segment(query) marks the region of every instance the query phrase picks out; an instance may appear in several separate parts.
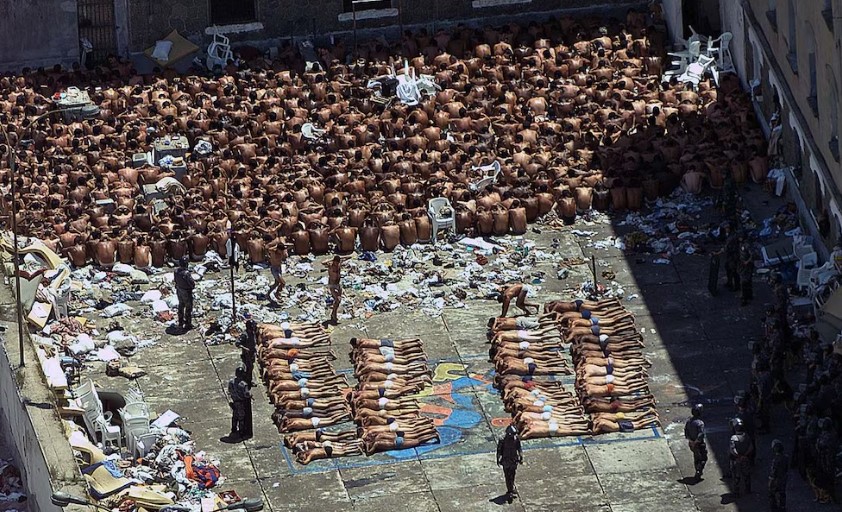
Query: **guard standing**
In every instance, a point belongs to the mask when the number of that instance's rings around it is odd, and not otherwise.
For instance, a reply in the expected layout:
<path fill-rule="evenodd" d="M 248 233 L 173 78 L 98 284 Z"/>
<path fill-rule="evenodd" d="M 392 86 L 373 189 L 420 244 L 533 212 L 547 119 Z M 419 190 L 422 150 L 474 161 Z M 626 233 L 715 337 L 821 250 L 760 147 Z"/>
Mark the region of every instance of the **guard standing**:
<path fill-rule="evenodd" d="M 739 260 L 740 264 L 739 269 L 740 277 L 741 305 L 746 307 L 753 298 L 753 284 L 752 280 L 755 269 L 754 260 L 750 243 L 747 239 L 744 239 L 740 246 Z"/>
<path fill-rule="evenodd" d="M 754 412 L 749 403 L 749 398 L 743 390 L 739 390 L 734 399 L 737 412 L 735 418 L 740 419 L 743 423 L 745 431 L 751 439 L 752 447 L 751 464 L 754 465 L 756 454 L 756 425 L 754 416 Z"/>
<path fill-rule="evenodd" d="M 244 316 L 246 320 L 245 324 L 246 330 L 241 335 L 235 345 L 241 349 L 241 359 L 245 372 L 245 379 L 249 387 L 253 387 L 253 371 L 256 358 L 256 347 L 257 325 L 249 313 L 245 313 Z"/>
<path fill-rule="evenodd" d="M 178 320 L 179 328 L 183 331 L 188 331 L 192 329 L 193 292 L 195 286 L 195 282 L 188 268 L 188 258 L 185 256 L 180 259 L 178 267 L 174 273 L 174 280 L 178 302 Z"/>
<path fill-rule="evenodd" d="M 729 450 L 731 473 L 734 481 L 735 493 L 738 498 L 741 493 L 742 483 L 745 483 L 746 493 L 751 493 L 751 458 L 753 449 L 751 439 L 745 431 L 743 423 L 739 418 L 732 420 L 732 428 L 733 434 L 730 439 Z"/>
<path fill-rule="evenodd" d="M 523 464 L 523 458 L 521 444 L 515 425 L 509 425 L 505 432 L 505 436 L 498 442 L 496 459 L 498 466 L 502 466 L 504 474 L 507 489 L 506 498 L 509 503 L 513 502 L 513 497 L 515 493 L 515 480 L 517 465 Z"/>
<path fill-rule="evenodd" d="M 739 257 L 740 249 L 740 241 L 733 222 L 729 222 L 726 226 L 726 242 L 723 250 L 725 254 L 726 284 L 726 288 L 732 291 L 738 291 L 740 288 L 740 276 L 739 271 L 740 261 Z"/>
<path fill-rule="evenodd" d="M 783 444 L 780 440 L 774 439 L 771 446 L 773 454 L 770 471 L 768 488 L 769 492 L 770 508 L 770 512 L 786 512 L 786 490 L 788 463 L 786 456 L 784 454 L 784 448 Z"/>
<path fill-rule="evenodd" d="M 684 433 L 694 457 L 695 479 L 700 481 L 708 458 L 706 444 L 705 425 L 701 418 L 703 410 L 702 404 L 697 404 L 692 407 L 691 412 L 692 418 L 686 422 Z"/>
<path fill-rule="evenodd" d="M 241 440 L 250 438 L 252 433 L 247 430 L 247 423 L 251 425 L 251 419 L 246 417 L 251 415 L 251 399 L 252 395 L 248 384 L 245 379 L 245 368 L 240 366 L 236 369 L 234 378 L 230 379 L 228 385 L 228 392 L 231 398 L 232 418 L 231 432 L 228 437 L 232 440 Z"/>

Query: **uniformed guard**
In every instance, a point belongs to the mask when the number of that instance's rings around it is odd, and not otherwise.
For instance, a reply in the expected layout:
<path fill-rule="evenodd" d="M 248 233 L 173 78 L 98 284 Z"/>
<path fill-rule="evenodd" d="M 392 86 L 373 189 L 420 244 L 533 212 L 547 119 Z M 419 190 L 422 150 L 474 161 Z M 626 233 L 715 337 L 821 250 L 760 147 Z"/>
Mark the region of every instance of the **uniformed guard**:
<path fill-rule="evenodd" d="M 753 449 L 752 442 L 745 430 L 743 423 L 740 419 L 735 418 L 731 423 L 733 433 L 730 439 L 729 449 L 729 453 L 731 472 L 734 483 L 735 494 L 738 498 L 741 494 L 742 484 L 745 484 L 746 493 L 751 493 L 751 456 Z"/>
<path fill-rule="evenodd" d="M 232 421 L 231 432 L 228 437 L 232 440 L 240 440 L 252 437 L 250 432 L 247 430 L 247 423 L 251 424 L 251 419 L 246 417 L 251 415 L 251 399 L 252 395 L 248 384 L 245 379 L 245 368 L 240 366 L 236 369 L 234 378 L 230 379 L 228 385 L 228 392 L 231 399 L 232 417 Z"/>
<path fill-rule="evenodd" d="M 739 256 L 740 248 L 740 239 L 733 222 L 729 222 L 726 226 L 726 241 L 724 249 L 726 278 L 726 288 L 732 291 L 739 291 L 740 287 L 740 276 L 739 272 L 740 262 Z"/>
<path fill-rule="evenodd" d="M 245 372 L 245 379 L 250 387 L 254 387 L 253 382 L 253 371 L 256 358 L 257 325 L 249 313 L 245 313 L 244 316 L 246 320 L 245 324 L 246 330 L 241 334 L 239 340 L 234 344 L 241 349 L 241 359 Z"/>
<path fill-rule="evenodd" d="M 755 271 L 754 258 L 750 242 L 744 238 L 740 246 L 739 261 L 739 265 L 741 300 L 741 306 L 747 306 L 753 298 L 753 275 Z"/>
<path fill-rule="evenodd" d="M 188 268 L 188 258 L 185 256 L 180 259 L 178 267 L 174 273 L 174 281 L 178 302 L 178 320 L 179 328 L 183 331 L 187 331 L 193 328 L 192 323 L 193 297 L 193 291 L 195 286 L 195 282 Z"/>
<path fill-rule="evenodd" d="M 703 408 L 702 404 L 696 404 L 691 409 L 692 418 L 686 422 L 684 433 L 694 457 L 695 477 L 697 480 L 701 480 L 704 468 L 707 461 L 707 453 L 705 427 L 704 423 L 701 418 L 703 412 Z"/>
<path fill-rule="evenodd" d="M 770 512 L 786 512 L 786 488 L 788 468 L 789 463 L 784 453 L 784 444 L 779 440 L 776 439 L 772 441 L 772 458 L 768 485 L 770 505 Z"/>
<path fill-rule="evenodd" d="M 743 390 L 739 390 L 736 394 L 734 400 L 736 408 L 736 413 L 735 418 L 740 419 L 743 423 L 745 431 L 751 439 L 752 447 L 751 464 L 754 465 L 756 454 L 756 425 L 753 407 L 752 409 L 748 395 Z"/>
<path fill-rule="evenodd" d="M 498 442 L 496 459 L 498 466 L 502 466 L 504 474 L 507 490 L 506 497 L 509 503 L 513 502 L 513 497 L 515 493 L 515 480 L 517 465 L 524 463 L 520 439 L 515 425 L 509 425 L 505 432 L 505 436 Z"/>

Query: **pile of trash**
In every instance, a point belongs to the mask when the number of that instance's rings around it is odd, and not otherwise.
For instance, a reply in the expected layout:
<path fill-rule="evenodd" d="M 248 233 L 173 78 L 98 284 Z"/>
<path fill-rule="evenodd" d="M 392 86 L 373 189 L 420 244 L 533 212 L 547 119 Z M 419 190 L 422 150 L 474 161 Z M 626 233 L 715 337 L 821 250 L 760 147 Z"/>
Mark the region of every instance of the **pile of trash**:
<path fill-rule="evenodd" d="M 628 226 L 634 229 L 621 238 L 616 238 L 607 242 L 621 250 L 631 253 L 653 254 L 659 256 L 652 262 L 658 264 L 668 264 L 676 254 L 695 254 L 704 252 L 706 243 L 720 236 L 718 225 L 700 225 L 701 213 L 713 206 L 714 200 L 685 192 L 679 188 L 669 198 L 659 198 L 650 205 L 649 213 L 645 214 L 638 212 L 629 213 L 623 220 L 617 223 L 617 227 Z"/>
<path fill-rule="evenodd" d="M 4 512 L 9 511 L 23 511 L 27 510 L 26 502 L 27 498 L 19 469 L 15 466 L 11 460 L 0 459 L 0 511 Z"/>
<path fill-rule="evenodd" d="M 92 443 L 84 431 L 71 422 L 64 422 L 69 433 L 68 438 L 88 487 L 89 496 L 108 508 L 118 508 L 122 511 L 145 509 L 155 509 L 175 504 L 197 510 L 201 507 L 207 511 L 241 500 L 234 490 L 217 493 L 213 490 L 226 481 L 219 469 L 219 460 L 196 448 L 189 432 L 179 427 L 175 421 L 178 415 L 168 412 L 148 425 L 148 432 L 139 437 L 134 437 L 133 455 Z"/>

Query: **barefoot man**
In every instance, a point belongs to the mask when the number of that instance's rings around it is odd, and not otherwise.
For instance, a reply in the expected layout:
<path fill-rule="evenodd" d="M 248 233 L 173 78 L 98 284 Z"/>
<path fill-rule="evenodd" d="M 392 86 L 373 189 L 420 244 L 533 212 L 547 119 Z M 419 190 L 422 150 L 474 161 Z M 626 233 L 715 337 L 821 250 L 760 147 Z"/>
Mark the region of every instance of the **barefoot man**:
<path fill-rule="evenodd" d="M 327 267 L 328 273 L 328 289 L 333 299 L 331 317 L 330 322 L 334 324 L 338 324 L 337 313 L 342 298 L 341 277 L 341 263 L 343 258 L 337 255 L 330 259 L 323 261 L 322 264 Z"/>
<path fill-rule="evenodd" d="M 286 283 L 282 276 L 284 263 L 287 258 L 287 249 L 284 240 L 279 237 L 267 246 L 270 265 L 270 269 L 274 282 L 267 293 L 268 299 L 276 302 L 280 302 L 280 294 L 284 288 Z"/>
<path fill-rule="evenodd" d="M 516 298 L 516 306 L 528 314 L 530 314 L 528 307 L 533 307 L 536 311 L 536 315 L 539 311 L 539 305 L 525 302 L 528 294 L 528 286 L 521 284 L 515 284 L 513 285 L 506 285 L 502 287 L 498 297 L 498 302 L 502 302 L 502 312 L 501 317 L 506 317 L 511 301 Z"/>

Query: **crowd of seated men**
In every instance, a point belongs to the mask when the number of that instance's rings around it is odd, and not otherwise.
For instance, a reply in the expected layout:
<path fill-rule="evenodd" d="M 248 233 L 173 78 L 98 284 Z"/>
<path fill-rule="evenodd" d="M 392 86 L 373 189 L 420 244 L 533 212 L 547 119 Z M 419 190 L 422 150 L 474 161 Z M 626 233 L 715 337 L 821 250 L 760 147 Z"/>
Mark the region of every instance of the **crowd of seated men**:
<path fill-rule="evenodd" d="M 362 44 L 356 61 L 341 44 L 320 51 L 323 69 L 304 70 L 303 59 L 289 46 L 273 61 L 257 56 L 219 76 L 134 73 L 131 66 L 114 58 L 95 70 L 28 70 L 21 75 L 0 77 L 0 142 L 14 147 L 17 158 L 16 197 L 10 195 L 11 174 L 5 158 L 0 161 L 0 210 L 8 218 L 15 200 L 21 232 L 37 237 L 78 266 L 91 262 L 107 267 L 118 261 L 143 267 L 164 265 L 168 258 L 200 258 L 211 249 L 223 255 L 230 236 L 253 263 L 282 258 L 286 248 L 296 254 L 385 249 L 431 239 L 431 227 L 426 208 L 429 198 L 447 197 L 455 209 L 457 231 L 478 234 L 524 233 L 527 223 L 553 210 L 566 221 L 588 208 L 625 210 L 682 185 L 690 191 L 721 185 L 723 172 L 745 177 L 747 167 L 762 174 L 765 164 L 764 142 L 737 81 L 725 78 L 717 90 L 704 80 L 696 91 L 676 82 L 661 84 L 663 35 L 650 27 L 661 15 L 655 10 L 648 15 L 630 11 L 625 21 L 561 18 L 538 23 L 476 29 L 460 26 L 447 33 L 411 32 L 389 47 L 377 42 Z M 172 169 L 157 165 L 132 166 L 132 155 L 148 151 L 156 137 L 185 135 L 191 148 L 180 186 L 169 187 L 161 210 L 145 201 L 141 186 L 176 176 Z M 431 75 L 441 91 L 423 93 L 416 104 L 375 101 L 367 81 L 401 67 L 404 59 L 416 73 Z M 49 110 L 53 95 L 70 86 L 86 88 L 100 111 L 95 119 L 66 122 L 56 115 L 31 124 L 30 119 Z M 474 168 L 499 161 L 501 173 L 493 184 L 477 188 Z"/>
<path fill-rule="evenodd" d="M 575 368 L 575 386 L 584 410 L 590 417 L 590 430 L 592 434 L 615 432 L 626 432 L 660 425 L 654 401 L 647 384 L 649 362 L 642 356 L 643 342 L 635 324 L 633 315 L 622 306 L 616 298 L 592 302 L 577 301 L 573 302 L 556 301 L 545 304 L 545 313 L 552 313 L 566 343 L 570 343 L 570 349 Z"/>
<path fill-rule="evenodd" d="M 397 340 L 352 338 L 350 355 L 358 385 L 351 393 L 349 398 L 354 418 L 358 425 L 358 433 L 363 451 L 368 454 L 384 451 L 412 448 L 441 440 L 432 419 L 421 415 L 419 402 L 411 397 L 432 384 L 432 374 L 427 365 L 427 358 L 420 339 Z"/>

